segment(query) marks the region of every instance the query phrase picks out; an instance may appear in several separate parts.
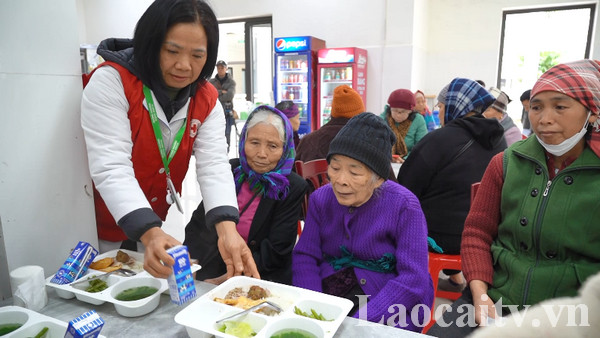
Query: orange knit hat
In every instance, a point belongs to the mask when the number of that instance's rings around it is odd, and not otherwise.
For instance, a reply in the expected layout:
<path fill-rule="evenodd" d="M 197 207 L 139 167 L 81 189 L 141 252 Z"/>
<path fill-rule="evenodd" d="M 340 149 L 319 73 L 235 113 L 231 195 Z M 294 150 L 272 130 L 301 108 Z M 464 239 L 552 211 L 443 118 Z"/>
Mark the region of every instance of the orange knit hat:
<path fill-rule="evenodd" d="M 351 118 L 365 111 L 364 104 L 361 97 L 357 92 L 347 85 L 342 85 L 335 88 L 334 91 L 331 110 L 331 117 Z"/>

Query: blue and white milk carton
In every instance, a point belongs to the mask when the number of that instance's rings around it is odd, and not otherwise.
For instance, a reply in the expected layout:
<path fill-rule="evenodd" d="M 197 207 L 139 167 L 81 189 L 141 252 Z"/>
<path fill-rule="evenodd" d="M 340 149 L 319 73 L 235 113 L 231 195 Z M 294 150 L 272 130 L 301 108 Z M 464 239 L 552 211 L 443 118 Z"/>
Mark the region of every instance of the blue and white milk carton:
<path fill-rule="evenodd" d="M 104 320 L 94 311 L 96 310 L 91 310 L 74 319 L 70 321 L 66 332 L 64 338 L 94 338 L 98 337 L 102 328 L 104 324 Z"/>
<path fill-rule="evenodd" d="M 67 284 L 72 282 L 83 276 L 87 271 L 89 266 L 97 255 L 98 251 L 90 244 L 84 241 L 80 241 L 51 280 L 52 283 L 59 284 Z"/>
<path fill-rule="evenodd" d="M 196 297 L 196 290 L 192 273 L 187 247 L 183 245 L 179 245 L 166 250 L 174 258 L 175 262 L 173 268 L 173 273 L 167 278 L 170 292 L 171 301 L 177 305 L 181 305 Z"/>

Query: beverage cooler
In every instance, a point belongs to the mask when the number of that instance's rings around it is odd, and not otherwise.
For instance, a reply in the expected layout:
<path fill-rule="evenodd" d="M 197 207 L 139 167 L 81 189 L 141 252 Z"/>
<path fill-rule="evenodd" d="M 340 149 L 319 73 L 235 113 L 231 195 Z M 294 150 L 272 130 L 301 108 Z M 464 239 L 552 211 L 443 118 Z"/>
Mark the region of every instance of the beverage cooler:
<path fill-rule="evenodd" d="M 352 47 L 347 48 L 340 48 L 322 49 L 318 51 L 318 62 L 317 73 L 319 77 L 318 84 L 318 104 L 317 108 L 318 116 L 314 119 L 318 120 L 317 128 L 327 123 L 330 119 L 332 102 L 334 89 L 338 86 L 346 84 L 358 92 L 366 107 L 366 90 L 367 68 L 367 51 L 363 49 Z"/>
<path fill-rule="evenodd" d="M 274 92 L 275 104 L 285 100 L 291 100 L 298 106 L 300 119 L 300 127 L 298 131 L 299 135 L 302 136 L 316 129 L 317 123 L 314 118 L 317 107 L 314 99 L 316 95 L 316 78 L 315 74 L 317 63 L 317 51 L 325 47 L 325 41 L 309 36 L 304 36 L 300 37 L 283 37 L 274 39 L 275 49 L 275 63 Z"/>

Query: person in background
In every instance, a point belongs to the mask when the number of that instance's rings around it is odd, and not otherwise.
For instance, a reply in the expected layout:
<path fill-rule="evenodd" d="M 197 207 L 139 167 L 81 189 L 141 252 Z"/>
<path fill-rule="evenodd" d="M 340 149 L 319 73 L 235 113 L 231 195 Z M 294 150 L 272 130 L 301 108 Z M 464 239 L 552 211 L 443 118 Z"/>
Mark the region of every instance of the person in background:
<path fill-rule="evenodd" d="M 388 103 L 385 107 L 384 111 L 381 116 L 392 130 L 396 137 L 396 143 L 392 148 L 392 155 L 398 155 L 393 157 L 393 161 L 397 163 L 402 163 L 409 154 L 413 148 L 427 133 L 427 129 L 424 117 L 415 110 L 415 96 L 410 90 L 404 89 L 397 89 L 391 93 L 388 99 Z"/>
<path fill-rule="evenodd" d="M 415 97 L 415 110 L 421 114 L 424 118 L 426 123 L 427 129 L 429 131 L 435 130 L 437 127 L 432 113 L 427 105 L 425 95 L 421 90 L 418 90 L 414 93 Z"/>
<path fill-rule="evenodd" d="M 534 135 L 518 143 L 493 157 L 483 177 L 477 194 L 465 223 L 462 244 L 462 267 L 469 286 L 443 315 L 443 322 L 454 325 L 433 326 L 427 333 L 437 337 L 464 337 L 471 333 L 476 327 L 456 325 L 457 308 L 474 304 L 474 318 L 477 325 L 486 325 L 488 318 L 492 319 L 509 313 L 497 313 L 494 304 L 502 299 L 503 311 L 512 305 L 520 310 L 552 298 L 573 297 L 585 282 L 600 271 L 600 238 L 597 234 L 600 215 L 597 194 L 600 189 L 600 125 L 597 120 L 600 109 L 600 63 L 594 60 L 580 60 L 554 66 L 542 75 L 532 88 L 529 116 Z M 554 327 L 539 327 L 546 332 L 554 332 Z"/>
<path fill-rule="evenodd" d="M 432 306 L 433 292 L 432 282 L 428 271 L 427 234 L 425 219 L 417 198 L 405 188 L 387 179 L 390 167 L 392 145 L 396 143 L 394 134 L 381 118 L 369 112 L 364 112 L 350 119 L 332 141 L 327 156 L 330 184 L 324 185 L 311 194 L 305 226 L 293 253 L 293 282 L 296 286 L 349 299 L 355 303 L 349 315 L 355 317 L 396 326 L 413 331 L 420 331 L 418 324 L 423 322 L 425 314 L 421 305 Z M 359 300 L 359 295 L 365 295 L 366 305 Z M 413 311 L 414 306 L 419 306 L 418 311 Z"/>
<path fill-rule="evenodd" d="M 498 120 L 502 126 L 504 130 L 504 135 L 507 145 L 509 146 L 518 141 L 522 139 L 522 134 L 519 128 L 515 125 L 513 121 L 507 113 L 507 106 L 511 101 L 507 94 L 502 91 L 497 97 L 493 104 L 484 111 L 483 115 L 487 118 L 494 118 Z"/>
<path fill-rule="evenodd" d="M 486 87 L 486 83 L 482 80 L 475 80 L 475 82 L 476 82 L 482 86 L 484 88 Z"/>
<path fill-rule="evenodd" d="M 243 274 L 259 277 L 251 252 L 236 230 L 236 223 L 239 219 L 233 179 L 230 174 L 224 136 L 224 115 L 215 90 L 207 81 L 213 71 L 218 48 L 218 22 L 210 6 L 202 0 L 155 0 L 148 8 L 137 23 L 133 39 L 108 39 L 101 42 L 97 52 L 107 61 L 94 70 L 83 92 L 81 106 L 81 122 L 86 142 L 90 173 L 94 183 L 94 200 L 100 252 L 121 248 L 136 250 L 138 240 L 145 246 L 144 269 L 155 277 L 164 278 L 172 274 L 173 259 L 165 250 L 181 243 L 160 228 L 170 206 L 178 197 L 193 153 L 196 160 L 197 177 L 206 211 L 206 224 L 217 232 L 219 250 L 227 265 L 228 276 Z"/>
<path fill-rule="evenodd" d="M 433 239 L 443 253 L 460 255 L 461 236 L 465 219 L 469 211 L 471 185 L 480 180 L 491 158 L 506 148 L 503 129 L 497 121 L 484 118 L 481 113 L 496 100 L 489 92 L 474 81 L 462 78 L 456 78 L 444 89 L 439 101 L 444 103 L 443 127 L 427 134 L 415 147 L 400 169 L 397 181 L 414 193 L 419 199 L 427 221 L 429 237 Z M 462 276 L 458 270 L 443 270 L 450 279 L 440 279 L 438 286 L 441 290 L 460 291 L 466 286 Z"/>
<path fill-rule="evenodd" d="M 438 114 L 439 124 L 441 128 L 444 124 L 445 106 L 446 98 L 450 84 L 448 84 L 442 88 L 438 94 L 436 107 L 438 108 Z"/>
<path fill-rule="evenodd" d="M 275 108 L 282 112 L 289 120 L 291 124 L 293 131 L 293 137 L 295 149 L 298 145 L 300 140 L 298 132 L 300 125 L 300 119 L 298 106 L 294 102 L 290 100 L 282 101 L 275 106 Z"/>
<path fill-rule="evenodd" d="M 220 102 L 223 108 L 225 119 L 225 135 L 227 143 L 227 153 L 229 153 L 230 145 L 230 135 L 232 127 L 235 123 L 235 119 L 233 105 L 233 100 L 235 96 L 236 88 L 236 83 L 231 76 L 227 73 L 228 68 L 227 64 L 224 60 L 220 60 L 216 63 L 217 73 L 214 78 L 210 78 L 209 82 L 217 89 L 219 102 Z"/>
<path fill-rule="evenodd" d="M 522 102 L 523 110 L 521 120 L 523 128 L 523 135 L 528 136 L 530 135 L 531 131 L 529 116 L 530 96 L 531 90 L 525 90 L 520 97 L 521 104 Z"/>
<path fill-rule="evenodd" d="M 340 130 L 348 121 L 348 120 L 356 115 L 365 111 L 365 107 L 361 97 L 357 92 L 347 85 L 342 85 L 335 88 L 332 101 L 331 112 L 331 120 L 317 130 L 313 131 L 302 138 L 297 148 L 296 160 L 307 162 L 312 160 L 325 158 L 329 150 L 330 143 Z"/>
<path fill-rule="evenodd" d="M 291 171 L 295 157 L 291 124 L 284 114 L 277 109 L 267 106 L 259 106 L 250 114 L 241 134 L 239 145 L 239 158 L 230 160 L 231 166 L 236 183 L 237 201 L 240 208 L 240 220 L 237 225 L 237 230 L 247 243 L 252 253 L 262 279 L 288 284 L 292 283 L 292 250 L 296 242 L 298 221 L 304 194 L 307 188 L 305 180 Z M 196 279 L 218 284 L 225 280 L 226 267 L 217 249 L 217 234 L 213 228 L 207 226 L 203 202 L 193 215 L 190 224 L 186 227 L 184 244 L 188 246 L 191 258 L 197 259 L 202 268 L 196 273 Z"/>

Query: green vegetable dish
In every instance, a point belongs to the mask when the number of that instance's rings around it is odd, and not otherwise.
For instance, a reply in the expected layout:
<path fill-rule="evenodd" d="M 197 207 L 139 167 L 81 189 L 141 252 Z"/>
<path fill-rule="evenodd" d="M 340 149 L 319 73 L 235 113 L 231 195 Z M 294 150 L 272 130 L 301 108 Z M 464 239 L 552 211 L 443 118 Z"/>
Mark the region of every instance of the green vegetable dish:
<path fill-rule="evenodd" d="M 0 325 L 0 336 L 2 336 L 12 332 L 15 331 L 20 328 L 23 324 L 13 323 L 6 323 L 8 324 L 4 324 Z"/>
<path fill-rule="evenodd" d="M 277 332 L 270 337 L 271 338 L 317 338 L 317 336 L 307 331 L 299 329 L 285 329 Z"/>
<path fill-rule="evenodd" d="M 33 338 L 46 338 L 47 334 L 49 330 L 49 328 L 48 327 L 44 327 L 41 331 L 36 334 Z"/>
<path fill-rule="evenodd" d="M 226 321 L 218 329 L 220 332 L 235 336 L 239 338 L 249 338 L 255 336 L 256 334 L 250 325 L 246 322 Z"/>
<path fill-rule="evenodd" d="M 121 301 L 133 301 L 142 299 L 151 296 L 159 290 L 157 288 L 146 286 L 139 286 L 141 287 L 136 287 L 124 290 L 118 294 L 115 298 Z"/>
<path fill-rule="evenodd" d="M 298 315 L 304 316 L 310 318 L 319 320 L 324 321 L 333 321 L 333 319 L 326 319 L 322 314 L 318 313 L 313 309 L 311 307 L 310 312 L 311 313 L 307 313 L 303 311 L 299 308 L 295 306 L 294 309 L 294 313 Z"/>
<path fill-rule="evenodd" d="M 89 287 L 84 290 L 91 293 L 93 293 L 100 292 L 108 288 L 108 284 L 105 281 L 98 279 L 89 282 Z"/>

